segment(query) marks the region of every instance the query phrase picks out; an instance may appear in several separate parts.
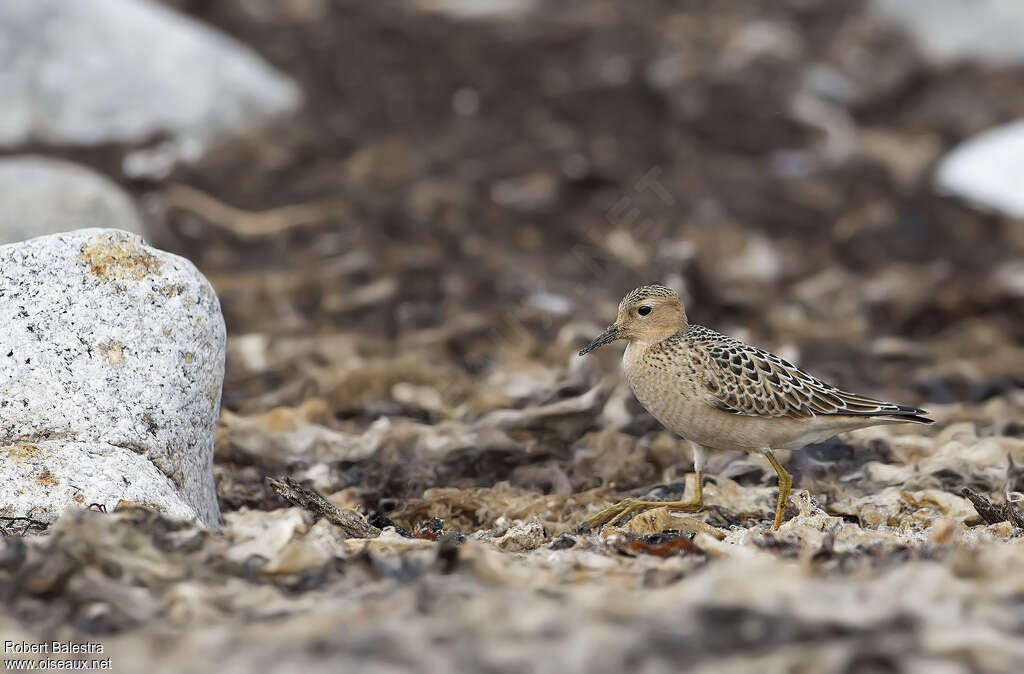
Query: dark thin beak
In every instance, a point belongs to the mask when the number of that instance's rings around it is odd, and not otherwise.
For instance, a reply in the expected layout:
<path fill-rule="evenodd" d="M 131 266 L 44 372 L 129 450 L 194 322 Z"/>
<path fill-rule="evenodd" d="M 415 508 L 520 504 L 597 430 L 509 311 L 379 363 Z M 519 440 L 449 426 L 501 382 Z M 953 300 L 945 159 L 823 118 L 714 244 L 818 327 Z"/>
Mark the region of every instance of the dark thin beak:
<path fill-rule="evenodd" d="M 618 339 L 619 328 L 615 325 L 611 325 L 605 331 L 579 352 L 579 356 L 582 356 L 595 349 Z"/>

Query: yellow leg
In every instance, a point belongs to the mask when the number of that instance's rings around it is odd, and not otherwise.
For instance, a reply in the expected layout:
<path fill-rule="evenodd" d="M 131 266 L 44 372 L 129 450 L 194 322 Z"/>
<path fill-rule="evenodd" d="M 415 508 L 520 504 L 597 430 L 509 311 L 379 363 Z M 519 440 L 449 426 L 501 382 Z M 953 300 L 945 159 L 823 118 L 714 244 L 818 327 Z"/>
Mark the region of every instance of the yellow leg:
<path fill-rule="evenodd" d="M 602 510 L 582 524 L 580 528 L 584 531 L 600 527 L 608 523 L 615 524 L 632 515 L 647 510 L 661 507 L 688 512 L 696 512 L 702 509 L 703 505 L 702 499 L 703 495 L 702 487 L 703 475 L 702 471 L 696 471 L 695 495 L 690 501 L 642 501 L 631 499 L 625 499 Z"/>
<path fill-rule="evenodd" d="M 777 473 L 778 477 L 779 492 L 773 527 L 774 529 L 778 529 L 783 521 L 783 517 L 790 493 L 792 484 L 792 477 L 778 461 L 770 449 L 763 449 L 763 453 Z"/>

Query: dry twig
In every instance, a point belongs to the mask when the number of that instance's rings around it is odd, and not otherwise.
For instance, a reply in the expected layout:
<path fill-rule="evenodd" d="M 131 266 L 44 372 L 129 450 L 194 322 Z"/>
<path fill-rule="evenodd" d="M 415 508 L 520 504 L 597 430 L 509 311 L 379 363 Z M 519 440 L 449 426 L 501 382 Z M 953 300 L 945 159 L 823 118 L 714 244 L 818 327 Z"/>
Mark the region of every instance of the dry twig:
<path fill-rule="evenodd" d="M 313 488 L 304 486 L 289 477 L 284 477 L 283 481 L 267 476 L 266 480 L 273 490 L 293 505 L 304 509 L 319 517 L 323 517 L 343 530 L 347 536 L 355 538 L 373 538 L 380 534 L 381 530 L 369 524 L 360 514 L 353 511 L 343 510 L 329 501 Z"/>

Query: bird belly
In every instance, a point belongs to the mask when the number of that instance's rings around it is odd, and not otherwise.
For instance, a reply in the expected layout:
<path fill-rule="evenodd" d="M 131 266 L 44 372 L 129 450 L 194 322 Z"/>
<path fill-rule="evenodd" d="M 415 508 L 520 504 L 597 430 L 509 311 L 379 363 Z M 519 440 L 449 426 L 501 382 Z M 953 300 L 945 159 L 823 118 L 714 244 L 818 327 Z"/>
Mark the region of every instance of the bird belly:
<path fill-rule="evenodd" d="M 682 393 L 675 387 L 664 386 L 659 382 L 643 378 L 636 378 L 629 381 L 634 393 L 639 401 L 650 414 L 669 430 L 684 438 L 713 449 L 754 449 L 763 447 L 763 423 L 761 419 L 732 415 L 713 408 L 703 401 Z"/>

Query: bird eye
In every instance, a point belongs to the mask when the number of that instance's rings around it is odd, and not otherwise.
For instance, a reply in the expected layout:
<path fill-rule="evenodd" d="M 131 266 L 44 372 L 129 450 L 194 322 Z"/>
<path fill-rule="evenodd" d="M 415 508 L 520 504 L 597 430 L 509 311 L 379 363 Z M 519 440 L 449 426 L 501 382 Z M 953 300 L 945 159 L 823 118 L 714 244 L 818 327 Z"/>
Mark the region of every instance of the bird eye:
<path fill-rule="evenodd" d="M 639 315 L 644 316 L 648 315 L 652 311 L 652 307 L 646 305 L 642 305 L 644 306 L 639 307 L 638 312 Z"/>

